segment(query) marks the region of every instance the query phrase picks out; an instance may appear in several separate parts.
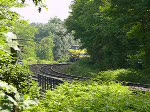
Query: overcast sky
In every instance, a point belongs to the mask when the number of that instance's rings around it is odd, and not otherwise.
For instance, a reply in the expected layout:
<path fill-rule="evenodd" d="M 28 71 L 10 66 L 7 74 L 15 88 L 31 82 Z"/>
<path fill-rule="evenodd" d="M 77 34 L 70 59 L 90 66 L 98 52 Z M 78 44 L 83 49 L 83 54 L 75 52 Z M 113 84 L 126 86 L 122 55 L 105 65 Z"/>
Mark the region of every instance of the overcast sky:
<path fill-rule="evenodd" d="M 47 23 L 49 19 L 54 17 L 56 16 L 62 20 L 67 18 L 69 14 L 69 7 L 71 3 L 71 1 L 74 1 L 72 0 L 46 0 L 46 4 L 48 8 L 48 11 L 47 11 L 44 9 L 42 9 L 41 13 L 38 13 L 37 7 L 36 9 L 34 5 L 31 1 L 31 0 L 30 1 L 30 3 L 29 1 L 30 6 L 28 6 L 25 8 L 17 9 L 17 12 L 26 20 L 30 20 L 30 22 L 34 22 Z"/>

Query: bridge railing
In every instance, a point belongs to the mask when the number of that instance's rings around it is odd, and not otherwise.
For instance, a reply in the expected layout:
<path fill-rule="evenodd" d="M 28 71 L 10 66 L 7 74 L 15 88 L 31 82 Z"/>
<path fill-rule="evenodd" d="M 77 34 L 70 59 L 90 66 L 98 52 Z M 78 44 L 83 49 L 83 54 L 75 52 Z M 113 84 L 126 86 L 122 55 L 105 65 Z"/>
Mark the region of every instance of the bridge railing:
<path fill-rule="evenodd" d="M 41 88 L 42 92 L 46 92 L 44 91 L 52 89 L 50 90 L 52 90 L 56 88 L 56 86 L 60 85 L 60 84 L 64 83 L 61 79 L 57 78 L 42 74 L 38 74 L 38 81 L 39 85 Z"/>

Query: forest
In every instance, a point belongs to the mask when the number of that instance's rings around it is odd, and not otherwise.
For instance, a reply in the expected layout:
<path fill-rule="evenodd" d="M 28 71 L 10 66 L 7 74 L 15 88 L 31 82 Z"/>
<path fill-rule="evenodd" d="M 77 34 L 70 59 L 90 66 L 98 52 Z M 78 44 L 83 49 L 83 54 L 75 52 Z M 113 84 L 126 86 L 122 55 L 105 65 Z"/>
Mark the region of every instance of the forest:
<path fill-rule="evenodd" d="M 150 30 L 150 0 L 73 0 L 70 6 L 71 11 L 69 17 L 64 20 L 59 19 L 58 17 L 50 18 L 47 23 L 29 23 L 29 21 L 23 20 L 19 14 L 11 9 L 14 8 L 21 8 L 26 7 L 26 0 L 0 0 L 0 111 L 3 112 L 149 112 L 150 108 Z M 37 81 L 33 80 L 33 74 L 30 69 L 30 65 L 40 65 L 44 64 L 51 65 L 62 63 L 68 63 L 69 67 L 60 71 L 66 74 L 83 77 L 86 77 L 90 80 L 80 81 L 78 80 L 70 82 L 65 81 L 53 90 L 47 90 L 44 95 L 41 92 L 41 88 Z M 70 56 L 69 49 L 74 45 L 80 45 L 80 49 L 86 49 L 88 57 L 80 59 L 75 62 L 70 62 Z M 147 91 L 137 90 L 132 90 L 130 86 L 125 85 L 129 83 L 133 83 L 148 86 Z M 43 0 L 31 0 L 38 9 L 37 12 L 41 12 L 43 8 L 47 8 Z"/>

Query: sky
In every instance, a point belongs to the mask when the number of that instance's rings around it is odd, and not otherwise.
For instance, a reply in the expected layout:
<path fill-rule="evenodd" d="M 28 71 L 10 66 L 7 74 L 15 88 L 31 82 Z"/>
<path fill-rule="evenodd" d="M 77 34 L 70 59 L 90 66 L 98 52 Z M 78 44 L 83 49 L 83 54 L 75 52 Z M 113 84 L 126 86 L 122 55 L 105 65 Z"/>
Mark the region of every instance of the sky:
<path fill-rule="evenodd" d="M 71 1 L 74 1 L 72 0 L 46 0 L 46 4 L 48 9 L 48 12 L 47 10 L 43 8 L 41 12 L 39 13 L 37 9 L 37 7 L 35 7 L 31 0 L 30 1 L 26 2 L 30 5 L 24 8 L 18 9 L 16 9 L 17 13 L 19 13 L 25 20 L 29 20 L 31 22 L 46 23 L 47 23 L 50 18 L 57 17 L 61 19 L 62 20 L 66 19 L 69 15 L 70 10 L 69 7 L 71 3 Z"/>

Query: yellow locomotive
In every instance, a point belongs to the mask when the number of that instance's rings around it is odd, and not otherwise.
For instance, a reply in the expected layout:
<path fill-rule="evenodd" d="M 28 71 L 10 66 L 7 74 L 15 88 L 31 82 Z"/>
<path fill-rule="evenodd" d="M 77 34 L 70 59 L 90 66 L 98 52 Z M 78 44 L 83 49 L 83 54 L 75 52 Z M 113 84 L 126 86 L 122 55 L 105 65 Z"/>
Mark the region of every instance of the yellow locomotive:
<path fill-rule="evenodd" d="M 69 48 L 70 60 L 72 62 L 74 62 L 83 58 L 88 57 L 90 56 L 88 55 L 87 54 L 87 50 L 85 49 L 80 49 L 80 46 L 78 45 L 72 45 L 74 46 L 71 46 L 70 50 Z"/>

